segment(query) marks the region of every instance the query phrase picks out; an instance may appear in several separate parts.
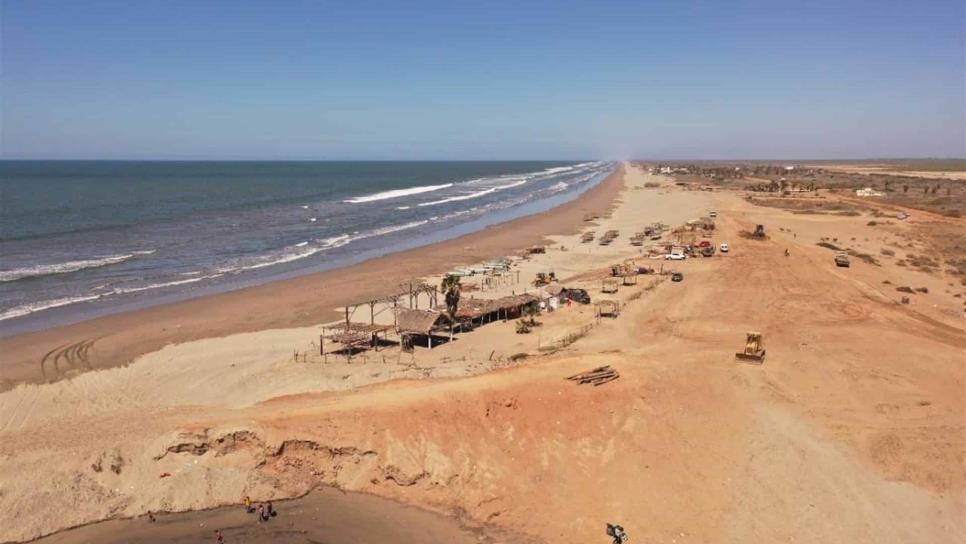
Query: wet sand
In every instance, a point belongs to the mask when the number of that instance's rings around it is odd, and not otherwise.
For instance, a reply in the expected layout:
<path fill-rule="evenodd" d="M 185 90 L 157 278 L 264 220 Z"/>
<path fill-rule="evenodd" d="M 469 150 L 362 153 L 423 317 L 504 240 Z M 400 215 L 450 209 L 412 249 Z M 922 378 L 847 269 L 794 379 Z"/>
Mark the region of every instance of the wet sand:
<path fill-rule="evenodd" d="M 505 255 L 540 242 L 549 234 L 572 234 L 580 228 L 587 213 L 604 213 L 611 209 L 622 186 L 622 165 L 605 180 L 576 199 L 550 210 L 492 226 L 481 231 L 432 245 L 382 256 L 356 265 L 185 301 L 107 316 L 62 327 L 0 338 L 0 391 L 9 389 L 18 383 L 36 383 L 53 381 L 83 372 L 127 364 L 140 355 L 158 350 L 165 345 L 244 332 L 311 325 L 338 319 L 336 307 L 384 294 L 401 282 L 442 271 L 450 267 Z M 65 351 L 72 357 L 57 357 Z"/>
<path fill-rule="evenodd" d="M 157 514 L 153 523 L 145 516 L 134 519 L 111 520 L 64 531 L 35 541 L 44 544 L 76 544 L 96 542 L 100 544 L 123 544 L 133 542 L 159 542 L 182 543 L 215 542 L 215 529 L 221 531 L 227 544 L 271 542 L 281 544 L 321 543 L 330 544 L 356 544 L 364 542 L 381 542 L 399 544 L 424 544 L 436 542 L 463 544 L 495 542 L 483 530 L 466 528 L 456 521 L 431 512 L 374 496 L 357 493 L 346 493 L 326 487 L 299 499 L 273 502 L 277 516 L 264 523 L 259 523 L 255 514 L 245 514 L 241 505 L 208 510 L 173 514 Z"/>

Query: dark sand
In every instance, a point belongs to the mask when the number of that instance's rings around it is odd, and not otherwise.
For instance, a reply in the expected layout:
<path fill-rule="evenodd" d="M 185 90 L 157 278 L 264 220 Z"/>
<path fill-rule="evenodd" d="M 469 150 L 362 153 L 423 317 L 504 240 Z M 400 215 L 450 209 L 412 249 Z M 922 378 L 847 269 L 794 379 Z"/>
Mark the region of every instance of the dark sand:
<path fill-rule="evenodd" d="M 465 528 L 456 521 L 431 512 L 377 497 L 358 493 L 346 493 L 328 488 L 318 490 L 302 498 L 272 503 L 278 515 L 264 523 L 259 523 L 255 514 L 246 514 L 241 505 L 210 510 L 173 514 L 156 515 L 156 522 L 150 522 L 147 516 L 134 519 L 110 520 L 65 531 L 34 541 L 45 544 L 79 544 L 83 543 L 120 544 L 158 542 L 183 543 L 215 542 L 214 530 L 221 530 L 226 544 L 255 543 L 301 544 L 306 543 L 345 544 L 424 544 L 439 543 L 466 544 L 495 542 L 484 530 Z"/>
<path fill-rule="evenodd" d="M 140 355 L 155 351 L 168 344 L 266 329 L 305 326 L 332 321 L 339 317 L 334 308 L 384 294 L 401 282 L 446 270 L 454 266 L 505 255 L 542 241 L 546 235 L 575 233 L 583 224 L 586 213 L 604 213 L 610 210 L 623 185 L 622 165 L 608 178 L 576 199 L 550 210 L 492 226 L 481 231 L 436 244 L 386 255 L 355 265 L 224 293 L 99 318 L 66 326 L 12 336 L 0 339 L 0 392 L 20 383 L 54 381 L 77 373 L 127 364 Z M 86 360 L 60 358 L 56 366 L 51 362 L 61 350 L 75 355 L 79 350 L 70 346 L 81 346 Z M 50 353 L 45 365 L 40 362 Z"/>

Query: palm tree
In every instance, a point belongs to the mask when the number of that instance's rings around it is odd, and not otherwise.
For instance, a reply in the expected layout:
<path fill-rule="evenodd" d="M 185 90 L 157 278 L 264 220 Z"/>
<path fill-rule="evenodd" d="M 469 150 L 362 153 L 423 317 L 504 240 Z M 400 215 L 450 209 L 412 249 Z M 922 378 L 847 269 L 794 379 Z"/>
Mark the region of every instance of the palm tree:
<path fill-rule="evenodd" d="M 537 324 L 536 318 L 540 313 L 540 309 L 538 305 L 534 303 L 530 303 L 523 307 L 521 312 L 524 317 L 529 319 L 524 319 L 524 322 L 531 326 L 536 326 Z"/>
<path fill-rule="evenodd" d="M 460 277 L 453 275 L 448 275 L 442 280 L 441 289 L 444 295 L 448 313 L 450 317 L 455 319 L 455 315 L 458 309 L 458 305 L 460 298 Z"/>

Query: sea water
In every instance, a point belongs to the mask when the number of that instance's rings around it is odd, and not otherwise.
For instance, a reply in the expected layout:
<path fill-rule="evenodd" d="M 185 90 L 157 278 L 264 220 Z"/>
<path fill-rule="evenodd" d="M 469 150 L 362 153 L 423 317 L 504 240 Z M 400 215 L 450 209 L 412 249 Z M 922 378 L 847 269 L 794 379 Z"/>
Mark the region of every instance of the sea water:
<path fill-rule="evenodd" d="M 379 255 L 469 233 L 493 223 L 536 212 L 571 199 L 602 180 L 615 166 L 606 162 L 296 162 L 53 161 L 0 161 L 0 334 L 11 334 L 137 307 L 221 291 L 341 266 Z"/>

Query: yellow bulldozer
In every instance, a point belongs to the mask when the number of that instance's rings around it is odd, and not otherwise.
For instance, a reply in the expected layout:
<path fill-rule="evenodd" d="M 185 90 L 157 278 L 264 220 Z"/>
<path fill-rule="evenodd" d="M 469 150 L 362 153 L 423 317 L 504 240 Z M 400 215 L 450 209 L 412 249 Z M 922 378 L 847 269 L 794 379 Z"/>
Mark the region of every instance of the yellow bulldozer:
<path fill-rule="evenodd" d="M 763 347 L 762 334 L 759 332 L 747 332 L 746 343 L 744 351 L 736 353 L 736 361 L 743 362 L 754 364 L 763 364 L 765 357 L 765 350 Z"/>
<path fill-rule="evenodd" d="M 535 287 L 539 287 L 548 285 L 553 282 L 558 281 L 554 272 L 545 273 L 543 272 L 538 272 L 535 276 L 535 278 L 531 284 Z"/>

